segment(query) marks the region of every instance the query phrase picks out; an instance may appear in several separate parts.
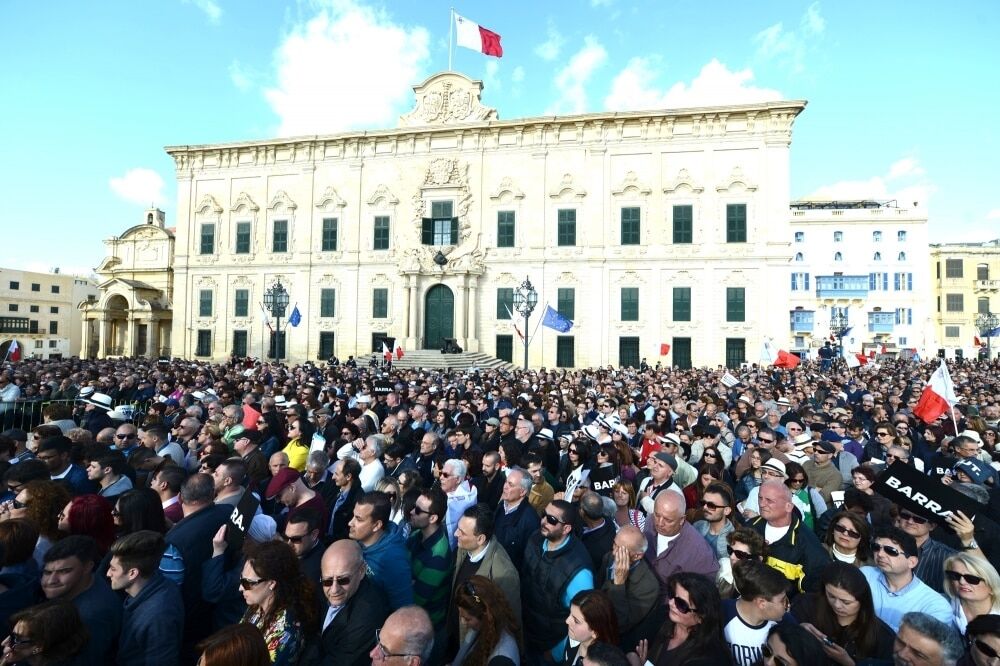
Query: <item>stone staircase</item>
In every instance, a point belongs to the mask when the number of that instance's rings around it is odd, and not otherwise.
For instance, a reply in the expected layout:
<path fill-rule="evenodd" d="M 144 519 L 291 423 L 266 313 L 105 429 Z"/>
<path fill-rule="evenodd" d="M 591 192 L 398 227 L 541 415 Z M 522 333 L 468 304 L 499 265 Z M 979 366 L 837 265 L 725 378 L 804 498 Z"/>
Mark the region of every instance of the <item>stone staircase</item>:
<path fill-rule="evenodd" d="M 450 368 L 456 370 L 468 370 L 472 368 L 484 369 L 511 369 L 513 365 L 483 352 L 465 352 L 457 354 L 443 354 L 435 350 L 406 350 L 403 358 L 393 362 L 393 369 L 431 368 L 436 369 Z"/>

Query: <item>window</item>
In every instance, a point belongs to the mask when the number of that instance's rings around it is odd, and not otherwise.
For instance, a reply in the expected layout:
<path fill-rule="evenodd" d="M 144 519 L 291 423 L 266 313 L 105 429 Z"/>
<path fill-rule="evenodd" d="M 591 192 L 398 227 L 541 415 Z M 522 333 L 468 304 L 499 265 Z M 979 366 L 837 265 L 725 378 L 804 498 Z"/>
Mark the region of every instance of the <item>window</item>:
<path fill-rule="evenodd" d="M 945 326 L 945 338 L 956 338 L 960 337 L 960 326 Z"/>
<path fill-rule="evenodd" d="M 39 330 L 39 322 L 36 320 L 30 320 L 29 325 L 28 332 L 32 334 L 37 334 Z"/>
<path fill-rule="evenodd" d="M 673 321 L 691 321 L 691 287 L 673 287 L 673 292 L 672 315 Z"/>
<path fill-rule="evenodd" d="M 50 314 L 58 314 L 59 312 L 59 307 L 57 306 L 50 306 Z"/>
<path fill-rule="evenodd" d="M 335 316 L 335 307 L 336 289 L 330 288 L 324 288 L 320 290 L 320 317 L 329 318 Z"/>
<path fill-rule="evenodd" d="M 576 209 L 561 209 L 558 211 L 557 232 L 557 244 L 560 246 L 572 246 L 576 245 Z"/>
<path fill-rule="evenodd" d="M 197 356 L 206 357 L 211 355 L 212 330 L 208 329 L 199 329 L 197 332 L 197 340 L 195 354 Z"/>
<path fill-rule="evenodd" d="M 900 262 L 905 262 L 906 260 L 906 253 L 904 252 L 899 252 L 897 256 L 897 261 Z"/>
<path fill-rule="evenodd" d="M 58 340 L 49 340 L 48 343 L 48 347 L 51 348 L 57 348 L 58 344 Z"/>
<path fill-rule="evenodd" d="M 334 356 L 335 350 L 334 341 L 335 343 L 335 334 L 331 331 L 324 331 L 319 333 L 319 347 L 317 357 L 321 360 L 327 360 Z"/>
<path fill-rule="evenodd" d="M 563 316 L 571 320 L 575 319 L 575 288 L 559 288 L 557 291 L 557 311 Z"/>
<path fill-rule="evenodd" d="M 497 215 L 497 247 L 502 248 L 511 248 L 515 246 L 515 211 L 499 211 Z"/>
<path fill-rule="evenodd" d="M 905 242 L 907 237 L 907 233 L 905 230 L 901 230 L 897 232 L 897 240 L 900 242 Z"/>
<path fill-rule="evenodd" d="M 908 308 L 897 308 L 895 311 L 895 324 L 900 325 L 912 325 L 912 309 Z"/>
<path fill-rule="evenodd" d="M 907 337 L 903 336 L 899 336 L 898 339 L 898 345 L 902 346 L 906 346 L 907 344 Z"/>
<path fill-rule="evenodd" d="M 946 294 L 946 311 L 951 312 L 960 312 L 964 311 L 964 294 Z"/>
<path fill-rule="evenodd" d="M 622 287 L 620 294 L 620 314 L 621 321 L 638 321 L 639 315 L 639 289 L 634 287 Z"/>
<path fill-rule="evenodd" d="M 981 280 L 985 281 L 990 279 L 990 273 L 988 264 L 977 264 L 977 280 Z"/>
<path fill-rule="evenodd" d="M 838 252 L 835 253 L 834 257 L 834 261 L 837 262 L 841 262 L 843 259 L 842 253 L 838 251 Z"/>
<path fill-rule="evenodd" d="M 672 365 L 681 369 L 691 369 L 692 365 L 691 352 L 691 337 L 674 337 L 672 341 L 671 353 L 673 360 Z"/>
<path fill-rule="evenodd" d="M 431 217 L 422 219 L 422 244 L 427 245 L 443 246 L 448 245 L 458 245 L 458 218 L 453 216 L 453 201 L 437 201 L 431 203 Z"/>
<path fill-rule="evenodd" d="M 388 288 L 375 288 L 373 291 L 373 318 L 386 318 L 388 315 Z"/>
<path fill-rule="evenodd" d="M 804 232 L 800 231 L 798 231 L 794 233 L 794 242 L 799 243 L 805 242 L 804 241 Z"/>
<path fill-rule="evenodd" d="M 288 251 L 288 220 L 273 220 L 272 253 L 284 253 Z"/>
<path fill-rule="evenodd" d="M 834 231 L 833 236 L 833 241 L 837 243 L 842 242 L 843 240 L 843 232 L 841 231 Z"/>
<path fill-rule="evenodd" d="M 268 348 L 268 358 L 277 358 L 278 354 L 282 358 L 286 358 L 286 330 L 283 330 L 279 333 L 271 331 Z"/>
<path fill-rule="evenodd" d="M 232 350 L 232 354 L 238 357 L 244 357 L 248 356 L 248 332 L 245 330 L 234 330 L 233 333 Z"/>
<path fill-rule="evenodd" d="M 738 368 L 746 361 L 745 342 L 745 338 L 726 338 L 725 346 L 726 368 Z"/>
<path fill-rule="evenodd" d="M 32 313 L 39 313 L 40 310 L 38 305 L 30 305 L 28 310 Z"/>
<path fill-rule="evenodd" d="M 496 349 L 495 354 L 498 359 L 505 361 L 508 363 L 513 363 L 513 336 L 508 334 L 498 334 L 495 339 L 496 345 Z"/>
<path fill-rule="evenodd" d="M 802 252 L 797 252 L 794 258 L 795 263 L 796 262 L 803 262 L 804 260 L 804 256 Z"/>
<path fill-rule="evenodd" d="M 57 285 L 52 285 L 51 288 L 51 293 L 56 294 L 60 293 L 60 287 Z"/>
<path fill-rule="evenodd" d="M 200 255 L 210 255 L 214 253 L 215 235 L 215 227 L 214 223 L 205 223 L 201 225 L 200 232 Z"/>
<path fill-rule="evenodd" d="M 213 304 L 213 291 L 208 289 L 199 290 L 199 317 L 208 317 L 212 316 Z"/>
<path fill-rule="evenodd" d="M 875 252 L 873 256 L 873 261 L 876 262 L 881 262 L 882 258 L 880 252 Z"/>
<path fill-rule="evenodd" d="M 964 275 L 964 263 L 962 259 L 946 259 L 945 264 L 946 269 L 945 274 L 945 278 L 962 278 Z"/>
<path fill-rule="evenodd" d="M 38 283 L 32 283 L 31 286 L 31 291 L 34 292 L 40 292 L 40 284 Z"/>
<path fill-rule="evenodd" d="M 881 242 L 882 238 L 882 234 L 881 231 L 877 230 L 872 232 L 872 241 L 878 243 L 876 242 Z"/>
<path fill-rule="evenodd" d="M 245 317 L 249 316 L 249 290 L 245 289 L 236 289 L 234 295 L 234 306 L 233 317 Z M 240 354 L 240 356 L 245 356 L 245 354 Z"/>
<path fill-rule="evenodd" d="M 42 349 L 44 346 L 44 341 L 42 340 L 35 340 L 34 343 L 34 348 L 38 349 Z"/>
<path fill-rule="evenodd" d="M 810 288 L 810 273 L 791 273 L 791 291 L 808 291 Z"/>
<path fill-rule="evenodd" d="M 247 221 L 238 221 L 236 224 L 235 254 L 249 254 L 251 250 L 251 222 Z"/>
<path fill-rule="evenodd" d="M 640 230 L 641 226 L 640 222 L 641 216 L 639 207 L 625 207 L 621 209 L 621 228 L 620 232 L 621 240 L 621 245 L 636 245 L 640 244 Z"/>
<path fill-rule="evenodd" d="M 18 312 L 19 308 L 19 305 L 15 303 L 12 303 L 8 304 L 8 311 L 11 312 Z"/>
<path fill-rule="evenodd" d="M 895 321 L 896 317 L 896 313 L 890 312 L 868 312 L 868 332 L 887 332 L 885 328 L 891 328 Z"/>
<path fill-rule="evenodd" d="M 888 273 L 879 272 L 869 273 L 869 291 L 888 291 Z"/>
<path fill-rule="evenodd" d="M 913 291 L 913 274 L 909 272 L 894 273 L 894 291 Z"/>
<path fill-rule="evenodd" d="M 496 316 L 497 320 L 511 320 L 513 311 L 513 298 L 514 288 L 498 288 L 496 295 Z"/>
<path fill-rule="evenodd" d="M 380 354 L 382 351 L 382 346 L 384 342 L 387 348 L 392 348 L 393 344 L 388 339 L 388 333 L 383 331 L 377 331 L 371 333 L 371 347 L 372 353 L 376 353 Z"/>
<path fill-rule="evenodd" d="M 629 337 L 619 337 L 619 367 L 625 368 L 630 367 L 636 368 L 640 365 L 639 351 L 640 341 L 639 337 L 629 336 Z"/>
<path fill-rule="evenodd" d="M 747 242 L 747 225 L 746 204 L 727 204 L 727 235 L 726 239 L 727 243 L 738 243 Z"/>
<path fill-rule="evenodd" d="M 9 284 L 9 288 L 12 290 L 19 290 L 19 281 L 10 281 Z"/>
<path fill-rule="evenodd" d="M 321 251 L 336 251 L 338 248 L 337 244 L 338 228 L 338 218 L 323 218 L 321 229 Z"/>
<path fill-rule="evenodd" d="M 689 244 L 693 243 L 693 206 L 689 205 L 676 205 L 672 207 L 673 221 L 673 242 L 676 244 Z"/>
<path fill-rule="evenodd" d="M 990 313 L 990 302 L 989 297 L 979 297 L 977 300 L 977 313 L 982 314 L 986 314 Z"/>
<path fill-rule="evenodd" d="M 556 363 L 557 367 L 566 368 L 571 368 L 575 367 L 575 338 L 572 336 L 557 336 L 556 351 Z"/>
<path fill-rule="evenodd" d="M 390 239 L 390 221 L 389 216 L 375 216 L 373 223 L 373 250 L 388 250 Z"/>
<path fill-rule="evenodd" d="M 731 322 L 740 322 L 745 321 L 745 288 L 737 287 L 728 287 L 726 290 L 726 321 Z M 726 366 L 730 368 L 735 366 Z"/>

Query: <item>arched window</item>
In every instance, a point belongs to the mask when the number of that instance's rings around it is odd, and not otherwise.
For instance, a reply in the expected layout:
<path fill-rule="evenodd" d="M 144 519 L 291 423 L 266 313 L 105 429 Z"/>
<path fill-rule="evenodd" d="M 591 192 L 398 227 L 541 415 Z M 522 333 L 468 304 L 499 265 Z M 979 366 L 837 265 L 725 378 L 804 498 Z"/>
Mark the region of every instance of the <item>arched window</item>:
<path fill-rule="evenodd" d="M 800 243 L 804 241 L 804 232 L 800 231 L 798 231 L 794 233 L 794 239 L 796 243 Z"/>
<path fill-rule="evenodd" d="M 900 242 L 904 242 L 906 241 L 907 233 L 905 230 L 901 230 L 897 232 L 897 240 Z"/>
<path fill-rule="evenodd" d="M 799 252 L 798 254 L 797 252 L 793 261 L 800 262 L 804 261 L 804 258 L 803 253 Z"/>
<path fill-rule="evenodd" d="M 900 263 L 906 261 L 906 253 L 904 252 L 899 252 L 897 259 Z"/>
<path fill-rule="evenodd" d="M 836 252 L 834 256 L 834 261 L 836 262 L 840 262 L 843 260 L 842 253 L 840 252 Z"/>
<path fill-rule="evenodd" d="M 843 240 L 843 232 L 841 231 L 834 231 L 833 238 L 834 242 L 842 242 Z"/>
<path fill-rule="evenodd" d="M 872 232 L 872 238 L 873 242 L 880 242 L 882 239 L 882 232 L 877 230 Z"/>
<path fill-rule="evenodd" d="M 873 261 L 878 262 L 882 261 L 881 253 L 879 252 L 875 252 L 873 256 Z"/>

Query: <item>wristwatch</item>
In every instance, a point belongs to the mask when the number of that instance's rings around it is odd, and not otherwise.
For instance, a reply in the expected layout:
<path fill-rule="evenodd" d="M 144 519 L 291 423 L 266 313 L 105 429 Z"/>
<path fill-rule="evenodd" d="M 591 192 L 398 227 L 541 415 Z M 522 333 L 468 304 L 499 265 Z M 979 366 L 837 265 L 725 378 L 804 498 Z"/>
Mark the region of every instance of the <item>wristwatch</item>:
<path fill-rule="evenodd" d="M 968 545 L 963 546 L 962 549 L 964 551 L 975 550 L 979 548 L 979 547 L 974 537 Z"/>

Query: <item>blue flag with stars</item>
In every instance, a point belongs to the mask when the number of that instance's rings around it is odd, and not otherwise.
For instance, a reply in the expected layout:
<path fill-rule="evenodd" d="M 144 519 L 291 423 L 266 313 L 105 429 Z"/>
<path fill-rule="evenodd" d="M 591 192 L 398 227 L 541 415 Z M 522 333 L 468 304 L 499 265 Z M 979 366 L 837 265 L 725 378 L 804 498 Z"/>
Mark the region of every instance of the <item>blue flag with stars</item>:
<path fill-rule="evenodd" d="M 288 319 L 289 324 L 294 327 L 297 327 L 301 322 L 302 317 L 296 303 Z"/>
<path fill-rule="evenodd" d="M 542 325 L 562 333 L 569 331 L 573 327 L 573 322 L 562 315 L 550 306 L 547 306 L 542 322 Z"/>

